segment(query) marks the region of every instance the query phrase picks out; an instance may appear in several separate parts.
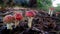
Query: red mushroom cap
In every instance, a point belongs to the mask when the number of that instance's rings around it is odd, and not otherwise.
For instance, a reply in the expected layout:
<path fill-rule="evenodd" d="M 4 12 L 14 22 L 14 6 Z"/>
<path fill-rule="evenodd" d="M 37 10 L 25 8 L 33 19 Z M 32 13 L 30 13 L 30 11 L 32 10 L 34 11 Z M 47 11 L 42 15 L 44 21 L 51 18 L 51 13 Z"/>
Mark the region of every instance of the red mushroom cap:
<path fill-rule="evenodd" d="M 22 20 L 23 17 L 21 13 L 15 13 L 14 16 L 15 20 Z"/>
<path fill-rule="evenodd" d="M 37 12 L 36 10 L 35 10 L 31 10 L 31 13 L 32 11 L 35 16 Z"/>
<path fill-rule="evenodd" d="M 56 14 L 60 14 L 60 12 L 56 12 Z"/>
<path fill-rule="evenodd" d="M 35 16 L 35 13 L 32 11 L 27 11 L 26 14 L 27 17 L 31 17 Z"/>
<path fill-rule="evenodd" d="M 12 21 L 13 21 L 13 16 L 11 15 L 7 15 L 3 18 L 3 22 L 8 23 Z"/>

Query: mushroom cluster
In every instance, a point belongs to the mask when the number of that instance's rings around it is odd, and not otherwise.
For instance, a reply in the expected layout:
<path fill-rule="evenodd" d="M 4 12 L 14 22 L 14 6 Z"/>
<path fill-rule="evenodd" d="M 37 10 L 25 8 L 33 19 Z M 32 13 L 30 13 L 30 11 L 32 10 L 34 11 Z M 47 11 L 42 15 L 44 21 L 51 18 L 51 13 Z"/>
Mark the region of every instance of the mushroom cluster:
<path fill-rule="evenodd" d="M 23 17 L 23 13 L 20 12 L 18 12 L 17 11 L 13 13 L 13 15 L 7 15 L 4 17 L 3 21 L 7 25 L 7 29 L 12 29 L 13 30 L 13 33 L 17 33 L 18 34 L 19 33 L 19 34 L 35 34 L 35 33 L 40 34 L 40 33 L 45 34 L 46 32 L 55 31 L 55 28 L 56 28 L 56 24 L 55 24 L 56 23 L 55 20 L 50 15 L 44 12 L 43 11 L 37 12 L 33 10 L 30 10 L 25 12 L 25 17 Z M 14 28 L 12 28 L 12 24 L 11 23 L 13 23 L 14 24 Z M 27 20 L 24 19 L 26 17 Z M 14 22 L 14 23 L 13 22 Z"/>

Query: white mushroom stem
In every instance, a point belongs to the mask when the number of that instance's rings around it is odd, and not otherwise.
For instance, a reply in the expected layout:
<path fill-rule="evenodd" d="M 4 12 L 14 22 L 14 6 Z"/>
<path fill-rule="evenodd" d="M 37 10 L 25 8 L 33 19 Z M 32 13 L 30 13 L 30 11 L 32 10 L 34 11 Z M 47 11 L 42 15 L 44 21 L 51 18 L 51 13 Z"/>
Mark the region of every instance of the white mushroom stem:
<path fill-rule="evenodd" d="M 56 14 L 56 18 L 58 15 L 59 14 Z"/>
<path fill-rule="evenodd" d="M 32 23 L 33 17 L 29 18 L 28 16 L 28 27 L 31 28 L 32 27 Z"/>
<path fill-rule="evenodd" d="M 17 27 L 19 25 L 19 21 L 15 21 L 15 27 Z"/>
<path fill-rule="evenodd" d="M 49 8 L 49 13 L 47 14 L 50 14 L 51 17 L 53 14 L 53 10 L 50 10 Z"/>
<path fill-rule="evenodd" d="M 8 23 L 6 24 L 7 28 L 8 29 L 12 30 L 13 28 L 12 27 L 13 23 Z"/>

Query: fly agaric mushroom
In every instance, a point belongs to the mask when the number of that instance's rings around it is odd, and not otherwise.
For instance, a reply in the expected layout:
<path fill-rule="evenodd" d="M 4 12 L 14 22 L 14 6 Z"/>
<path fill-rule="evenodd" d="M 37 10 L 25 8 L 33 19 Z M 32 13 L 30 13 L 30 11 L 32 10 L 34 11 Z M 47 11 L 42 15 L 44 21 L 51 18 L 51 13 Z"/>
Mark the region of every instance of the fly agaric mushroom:
<path fill-rule="evenodd" d="M 32 11 L 28 11 L 27 10 L 26 15 L 28 18 L 28 27 L 31 28 L 32 26 L 32 22 L 33 18 L 35 15 L 36 14 Z"/>
<path fill-rule="evenodd" d="M 13 22 L 13 16 L 11 15 L 7 15 L 3 18 L 3 22 L 6 24 L 7 28 L 8 29 L 12 29 L 12 24 L 13 26 L 12 20 Z"/>
<path fill-rule="evenodd" d="M 23 17 L 21 13 L 20 12 L 16 12 L 14 15 L 15 23 L 15 28 L 19 23 L 19 21 L 23 19 Z"/>

